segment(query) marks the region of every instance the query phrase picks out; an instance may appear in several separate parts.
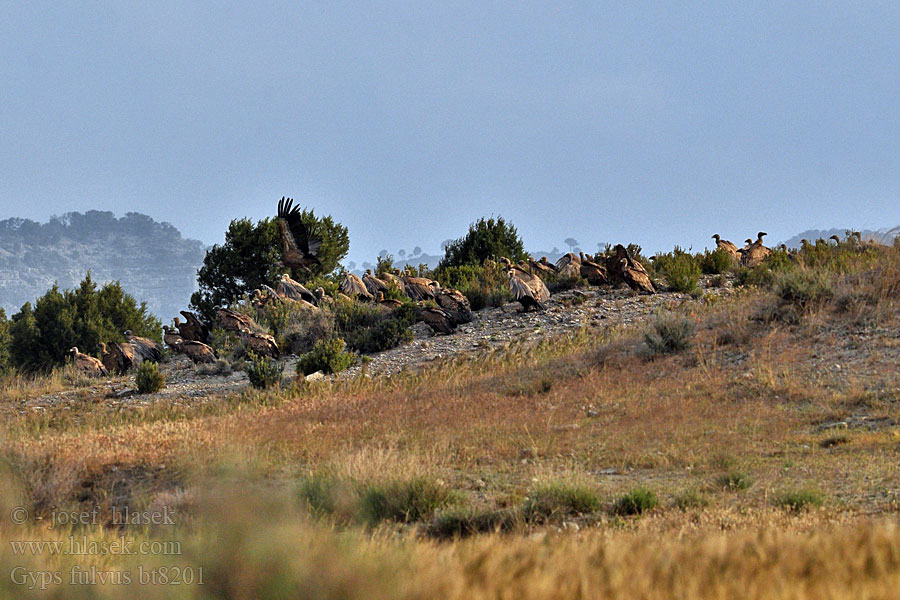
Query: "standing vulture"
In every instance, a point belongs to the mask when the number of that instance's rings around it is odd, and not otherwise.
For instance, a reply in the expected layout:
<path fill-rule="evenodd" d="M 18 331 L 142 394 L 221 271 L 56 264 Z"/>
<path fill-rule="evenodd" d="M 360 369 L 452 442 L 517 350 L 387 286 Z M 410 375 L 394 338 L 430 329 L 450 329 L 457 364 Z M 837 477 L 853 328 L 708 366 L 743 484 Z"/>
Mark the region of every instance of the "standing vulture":
<path fill-rule="evenodd" d="M 183 337 L 179 333 L 172 329 L 168 325 L 164 325 L 163 328 L 164 331 L 163 340 L 168 347 L 175 349 L 178 343 L 184 341 Z"/>
<path fill-rule="evenodd" d="M 226 331 L 243 332 L 249 332 L 259 327 L 249 315 L 239 313 L 230 309 L 223 308 L 217 310 L 217 319 L 220 326 Z"/>
<path fill-rule="evenodd" d="M 411 276 L 405 276 L 402 280 L 404 285 L 404 289 L 408 297 L 417 302 L 435 298 L 437 291 L 440 287 L 437 282 L 427 278 Z"/>
<path fill-rule="evenodd" d="M 446 335 L 453 333 L 456 327 L 456 324 L 452 316 L 442 309 L 436 308 L 421 308 L 419 311 L 419 316 L 432 330 L 435 335 L 439 333 Z"/>
<path fill-rule="evenodd" d="M 100 360 L 94 357 L 79 352 L 77 346 L 69 349 L 73 356 L 75 366 L 80 371 L 90 376 L 104 376 L 108 374 L 108 371 Z"/>
<path fill-rule="evenodd" d="M 762 238 L 767 234 L 764 232 L 759 232 L 757 240 L 751 244 L 749 246 L 743 253 L 742 260 L 742 265 L 752 268 L 761 264 L 770 253 L 770 249 L 764 246 Z"/>
<path fill-rule="evenodd" d="M 384 297 L 384 293 L 379 291 L 377 294 L 376 302 L 380 305 L 383 306 L 392 311 L 397 309 L 402 306 L 402 302 L 398 300 Z"/>
<path fill-rule="evenodd" d="M 298 206 L 293 206 L 293 200 L 283 197 L 278 205 L 278 224 L 282 245 L 282 263 L 291 268 L 301 268 L 309 270 L 312 265 L 321 265 L 318 256 L 322 243 L 321 239 L 311 233 L 303 222 L 301 212 Z"/>
<path fill-rule="evenodd" d="M 360 278 L 352 273 L 346 272 L 343 277 L 339 286 L 340 291 L 352 298 L 355 298 L 361 301 L 371 301 L 375 298 L 368 290 L 366 286 Z"/>
<path fill-rule="evenodd" d="M 245 331 L 241 331 L 241 340 L 251 351 L 257 355 L 275 358 L 279 357 L 279 350 L 274 337 L 268 334 Z"/>
<path fill-rule="evenodd" d="M 634 290 L 645 291 L 649 293 L 655 293 L 655 289 L 643 264 L 630 257 L 625 247 L 621 244 L 617 244 L 614 249 L 614 253 L 606 259 L 607 268 L 607 272 L 612 282 L 617 284 L 623 282 Z"/>
<path fill-rule="evenodd" d="M 441 288 L 435 299 L 440 308 L 451 317 L 456 324 L 470 323 L 473 319 L 473 315 L 469 299 L 458 290 L 450 288 Z"/>
<path fill-rule="evenodd" d="M 561 276 L 569 278 L 580 276 L 580 260 L 578 256 L 571 252 L 562 256 L 556 263 L 556 270 Z"/>
<path fill-rule="evenodd" d="M 555 265 L 549 262 L 546 256 L 542 256 L 539 261 L 530 260 L 530 266 L 533 272 L 541 272 L 547 274 L 555 274 L 557 271 Z"/>
<path fill-rule="evenodd" d="M 587 258 L 581 252 L 581 265 L 579 271 L 581 277 L 587 280 L 590 285 L 598 286 L 610 283 L 607 274 L 606 267 L 599 264 Z"/>
<path fill-rule="evenodd" d="M 104 366 L 108 372 L 120 375 L 124 374 L 131 369 L 135 362 L 135 358 L 134 347 L 128 343 L 119 344 L 112 341 L 107 348 L 106 343 L 101 343 L 101 359 Z"/>
<path fill-rule="evenodd" d="M 293 279 L 287 274 L 283 274 L 277 287 L 276 293 L 278 297 L 294 300 L 302 300 L 310 304 L 316 304 L 318 300 L 315 295 L 301 284 Z"/>
<path fill-rule="evenodd" d="M 535 307 L 542 311 L 547 309 L 545 303 L 550 297 L 550 293 L 543 281 L 537 276 L 526 272 L 516 267 L 506 258 L 501 258 L 506 265 L 510 289 L 515 300 L 520 302 L 523 312 Z"/>
<path fill-rule="evenodd" d="M 195 363 L 213 363 L 216 359 L 213 349 L 209 346 L 201 342 L 193 341 L 180 341 L 176 347 L 177 351 L 185 354 Z"/>
<path fill-rule="evenodd" d="M 735 244 L 727 240 L 722 240 L 719 234 L 717 233 L 711 237 L 716 240 L 716 244 L 718 249 L 722 249 L 735 259 L 739 259 L 740 257 L 738 250 Z"/>
<path fill-rule="evenodd" d="M 387 292 L 389 288 L 388 282 L 372 275 L 371 270 L 367 269 L 361 280 L 369 293 L 376 297 L 379 292 Z"/>
<path fill-rule="evenodd" d="M 135 354 L 140 356 L 142 360 L 148 360 L 152 362 L 158 362 L 161 360 L 163 351 L 159 344 L 149 339 L 133 335 L 130 329 L 124 332 L 126 340 L 133 346 Z"/>
<path fill-rule="evenodd" d="M 208 344 L 212 342 L 212 337 L 210 329 L 195 313 L 183 310 L 179 313 L 186 318 L 186 322 L 180 325 L 176 319 L 175 325 L 183 339 L 187 341 L 199 341 Z"/>

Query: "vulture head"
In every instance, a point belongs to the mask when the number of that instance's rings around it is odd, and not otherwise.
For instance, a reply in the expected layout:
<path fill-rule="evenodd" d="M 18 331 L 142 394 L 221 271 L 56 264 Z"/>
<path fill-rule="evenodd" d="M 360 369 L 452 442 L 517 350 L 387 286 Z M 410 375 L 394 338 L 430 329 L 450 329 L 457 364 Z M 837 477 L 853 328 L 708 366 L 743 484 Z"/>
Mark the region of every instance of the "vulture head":
<path fill-rule="evenodd" d="M 759 233 L 758 231 L 758 239 L 761 243 L 763 237 L 767 235 L 769 235 L 765 232 L 760 231 Z"/>
<path fill-rule="evenodd" d="M 718 233 L 717 233 L 712 236 L 712 239 L 715 239 L 717 243 L 718 242 L 720 241 L 721 237 Z"/>
<path fill-rule="evenodd" d="M 840 244 L 840 238 L 836 235 L 832 235 L 829 239 L 833 240 L 838 244 Z"/>
<path fill-rule="evenodd" d="M 73 346 L 69 351 L 73 356 L 76 356 L 79 352 L 78 348 Z"/>

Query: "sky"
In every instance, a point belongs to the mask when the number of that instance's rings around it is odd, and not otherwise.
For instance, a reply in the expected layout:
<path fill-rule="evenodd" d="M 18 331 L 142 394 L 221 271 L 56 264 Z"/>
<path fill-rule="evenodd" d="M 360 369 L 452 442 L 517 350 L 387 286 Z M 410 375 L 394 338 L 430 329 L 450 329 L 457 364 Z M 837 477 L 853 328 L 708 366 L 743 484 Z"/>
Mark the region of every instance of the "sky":
<path fill-rule="evenodd" d="M 141 212 L 174 225 L 187 237 L 220 244 L 231 219 L 271 217 L 284 195 L 349 227 L 352 261 L 372 260 L 381 249 L 438 252 L 442 240 L 459 237 L 481 216 L 500 215 L 516 225 L 528 249 L 564 248 L 569 236 L 591 251 L 598 242 L 636 242 L 651 251 L 710 245 L 713 232 L 738 242 L 764 229 L 774 243 L 809 228 L 880 228 L 900 225 L 900 3 L 892 1 L 750 2 L 371 2 L 57 2 L 0 3 L 0 216 L 40 220 L 69 211 Z"/>

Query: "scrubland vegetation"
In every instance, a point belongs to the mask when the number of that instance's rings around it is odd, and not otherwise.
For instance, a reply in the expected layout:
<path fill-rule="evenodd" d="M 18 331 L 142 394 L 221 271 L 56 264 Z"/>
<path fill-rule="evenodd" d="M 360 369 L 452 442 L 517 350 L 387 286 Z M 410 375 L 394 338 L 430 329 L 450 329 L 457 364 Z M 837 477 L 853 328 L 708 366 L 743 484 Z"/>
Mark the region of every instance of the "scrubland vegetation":
<path fill-rule="evenodd" d="M 653 270 L 686 290 L 696 288 L 695 275 L 734 271 L 742 287 L 729 297 L 676 301 L 652 323 L 617 328 L 586 327 L 576 335 L 442 360 L 420 373 L 267 385 L 197 403 L 166 401 L 115 406 L 69 371 L 3 380 L 0 407 L 4 423 L 0 593 L 6 597 L 345 598 L 896 598 L 900 585 L 900 415 L 900 249 L 848 243 L 810 248 L 793 257 L 776 252 L 761 266 L 744 272 L 711 253 L 695 255 L 679 251 L 653 261 Z M 204 585 L 54 585 L 43 591 L 10 581 L 10 570 L 61 571 L 66 582 L 73 565 L 131 574 L 162 566 L 202 569 Z M 180 541 L 182 554 L 130 556 L 13 555 L 9 540 L 67 541 L 71 535 L 95 541 Z M 75 385 L 84 392 L 82 405 L 29 410 L 22 400 Z M 122 509 L 176 511 L 175 525 L 110 526 Z M 55 511 L 89 511 L 98 505 L 98 526 L 47 526 Z M 302 363 L 341 361 L 341 344 L 311 344 Z M 10 518 L 18 505 L 31 517 L 21 525 Z M 477 268 L 464 277 L 481 285 Z"/>

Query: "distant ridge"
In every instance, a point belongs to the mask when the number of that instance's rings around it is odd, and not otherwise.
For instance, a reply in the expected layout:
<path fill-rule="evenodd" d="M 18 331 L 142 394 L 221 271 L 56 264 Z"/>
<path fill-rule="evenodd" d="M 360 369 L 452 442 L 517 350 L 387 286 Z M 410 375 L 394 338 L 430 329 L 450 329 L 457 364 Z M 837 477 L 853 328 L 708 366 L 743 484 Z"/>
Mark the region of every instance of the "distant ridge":
<path fill-rule="evenodd" d="M 845 237 L 848 231 L 854 231 L 850 228 L 833 228 L 828 230 L 806 230 L 783 242 L 788 248 L 796 248 L 800 247 L 802 239 L 806 239 L 811 242 L 815 242 L 816 239 L 827 239 L 836 234 L 841 240 Z M 889 245 L 893 243 L 893 239 L 900 234 L 900 226 L 891 228 L 887 228 L 879 230 L 860 230 L 860 234 L 864 240 L 871 240 Z"/>
<path fill-rule="evenodd" d="M 191 293 L 196 289 L 196 275 L 205 255 L 203 242 L 183 238 L 178 230 L 169 223 L 156 221 L 142 213 L 130 212 L 117 219 L 112 212 L 91 210 L 85 213 L 72 212 L 52 217 L 44 224 L 25 219 L 13 218 L 0 221 L 0 305 L 10 317 L 27 301 L 33 301 L 57 282 L 61 289 L 70 289 L 76 286 L 89 270 L 97 285 L 117 279 L 125 290 L 139 301 L 146 301 L 149 310 L 165 322 L 187 307 Z"/>

